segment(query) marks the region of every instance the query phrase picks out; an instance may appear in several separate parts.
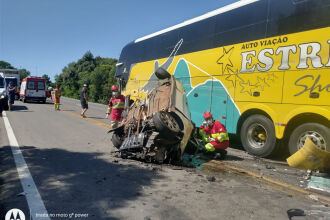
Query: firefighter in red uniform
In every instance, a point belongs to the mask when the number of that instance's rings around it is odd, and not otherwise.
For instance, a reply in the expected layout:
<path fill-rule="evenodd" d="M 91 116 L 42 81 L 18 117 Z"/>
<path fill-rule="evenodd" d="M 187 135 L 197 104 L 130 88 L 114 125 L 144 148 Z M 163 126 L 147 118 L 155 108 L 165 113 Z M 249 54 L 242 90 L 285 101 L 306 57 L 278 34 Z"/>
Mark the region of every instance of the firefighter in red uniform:
<path fill-rule="evenodd" d="M 226 148 L 228 148 L 229 144 L 229 139 L 228 134 L 225 127 L 220 121 L 216 120 L 217 121 L 214 120 L 211 111 L 207 111 L 203 113 L 203 116 L 205 120 L 201 126 L 200 127 L 199 134 L 201 135 L 202 139 L 206 144 L 204 147 L 207 152 L 217 153 L 216 154 L 216 158 L 223 159 L 226 157 L 227 153 Z"/>
<path fill-rule="evenodd" d="M 109 101 L 108 107 L 107 114 L 111 114 L 110 121 L 111 119 L 111 125 L 112 129 L 116 128 L 121 120 L 122 122 L 122 117 L 121 115 L 124 110 L 125 100 L 125 96 L 120 94 L 119 89 L 118 91 L 118 86 L 114 85 L 111 87 L 112 95 L 112 96 Z"/>

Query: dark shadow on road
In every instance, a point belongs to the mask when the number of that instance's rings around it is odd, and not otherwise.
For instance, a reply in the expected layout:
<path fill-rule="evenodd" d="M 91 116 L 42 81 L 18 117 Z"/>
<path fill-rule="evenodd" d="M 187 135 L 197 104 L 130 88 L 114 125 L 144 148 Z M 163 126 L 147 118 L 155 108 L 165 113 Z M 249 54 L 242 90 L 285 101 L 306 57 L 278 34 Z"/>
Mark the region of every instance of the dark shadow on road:
<path fill-rule="evenodd" d="M 25 146 L 21 148 L 25 159 L 47 209 L 49 213 L 85 213 L 89 214 L 89 219 L 116 219 L 111 212 L 122 207 L 126 207 L 128 201 L 134 201 L 139 197 L 144 186 L 151 185 L 152 179 L 162 179 L 163 177 L 155 170 L 147 168 L 142 168 L 132 164 L 123 165 L 120 160 L 113 158 L 106 159 L 101 159 L 102 153 L 90 153 L 72 152 L 61 149 L 39 149 L 32 146 Z"/>
<path fill-rule="evenodd" d="M 29 219 L 29 209 L 26 200 L 25 196 L 18 196 L 23 191 L 17 171 L 14 159 L 13 158 L 11 148 L 10 146 L 0 146 L 0 220 L 5 219 L 5 215 L 10 209 L 17 208 L 23 211 L 27 218 L 25 219 Z"/>
<path fill-rule="evenodd" d="M 276 145 L 276 152 L 267 157 L 267 159 L 271 159 L 272 160 L 281 162 L 282 161 L 286 161 L 286 158 L 290 156 L 289 153 L 286 140 L 281 142 L 278 142 Z M 230 135 L 230 147 L 235 149 L 245 151 L 244 147 L 242 145 L 238 136 L 236 135 Z"/>
<path fill-rule="evenodd" d="M 12 110 L 15 111 L 22 111 L 27 112 L 27 111 L 28 109 L 26 106 L 22 105 L 15 105 L 15 103 L 12 107 Z M 28 112 L 32 112 L 33 111 L 28 111 Z"/>

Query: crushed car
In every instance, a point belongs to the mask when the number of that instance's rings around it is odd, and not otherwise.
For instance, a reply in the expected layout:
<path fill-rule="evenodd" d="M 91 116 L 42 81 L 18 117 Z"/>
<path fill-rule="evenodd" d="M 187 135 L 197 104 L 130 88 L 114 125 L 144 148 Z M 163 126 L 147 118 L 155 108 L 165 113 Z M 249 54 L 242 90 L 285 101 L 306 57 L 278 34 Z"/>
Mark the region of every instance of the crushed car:
<path fill-rule="evenodd" d="M 184 89 L 181 83 L 165 70 L 159 67 L 155 73 L 158 79 L 157 86 L 149 92 L 145 99 L 137 99 L 131 105 L 129 94 L 126 98 L 125 103 L 125 110 L 123 114 L 123 120 L 118 127 L 109 131 L 112 135 L 112 143 L 118 150 L 122 158 L 134 158 L 143 160 L 148 162 L 165 163 L 174 163 L 181 160 L 183 152 L 184 152 L 194 128 L 194 125 L 190 118 L 190 113 Z"/>

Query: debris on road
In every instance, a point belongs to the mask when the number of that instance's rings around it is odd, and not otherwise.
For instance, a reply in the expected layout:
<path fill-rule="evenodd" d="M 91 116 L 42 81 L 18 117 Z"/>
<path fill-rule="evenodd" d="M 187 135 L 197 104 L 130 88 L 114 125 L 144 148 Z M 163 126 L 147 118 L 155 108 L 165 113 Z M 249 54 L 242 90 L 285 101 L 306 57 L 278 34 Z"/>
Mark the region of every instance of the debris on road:
<path fill-rule="evenodd" d="M 266 164 L 266 169 L 275 169 L 275 167 L 269 164 Z"/>
<path fill-rule="evenodd" d="M 312 194 L 310 194 L 309 197 L 310 198 L 313 200 L 318 201 L 318 197 Z"/>
<path fill-rule="evenodd" d="M 312 189 L 321 191 L 326 192 L 330 194 L 330 176 L 326 177 L 311 176 L 311 178 L 308 184 L 308 189 Z"/>
<path fill-rule="evenodd" d="M 311 170 L 307 170 L 306 174 L 303 178 L 306 180 L 309 180 L 311 176 L 312 171 Z"/>
<path fill-rule="evenodd" d="M 215 182 L 216 178 L 213 176 L 208 176 L 207 179 L 209 182 Z"/>
<path fill-rule="evenodd" d="M 182 162 L 183 166 L 188 167 L 195 168 L 199 170 L 202 170 L 202 165 L 207 162 L 211 160 L 212 159 L 208 158 L 204 155 L 193 155 L 185 154 L 184 153 Z"/>
<path fill-rule="evenodd" d="M 289 209 L 287 212 L 288 218 L 291 220 L 292 218 L 293 217 L 306 216 L 305 212 L 303 211 L 305 210 L 297 209 Z"/>

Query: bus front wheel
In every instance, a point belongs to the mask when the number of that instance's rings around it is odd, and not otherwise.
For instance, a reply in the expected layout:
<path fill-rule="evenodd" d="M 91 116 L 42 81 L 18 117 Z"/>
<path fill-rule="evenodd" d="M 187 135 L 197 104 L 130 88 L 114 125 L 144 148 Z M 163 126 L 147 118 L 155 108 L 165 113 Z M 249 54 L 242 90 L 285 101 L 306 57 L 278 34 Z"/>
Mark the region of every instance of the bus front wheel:
<path fill-rule="evenodd" d="M 251 115 L 246 119 L 242 125 L 240 135 L 243 147 L 248 152 L 253 155 L 262 157 L 266 157 L 272 154 L 276 146 L 276 140 L 274 124 L 270 119 L 263 115 Z"/>
<path fill-rule="evenodd" d="M 320 149 L 330 152 L 330 129 L 327 127 L 321 124 L 317 123 L 304 123 L 295 128 L 291 134 L 289 140 L 289 151 L 291 155 L 293 154 L 304 146 L 305 141 L 307 137 L 311 139 Z"/>

